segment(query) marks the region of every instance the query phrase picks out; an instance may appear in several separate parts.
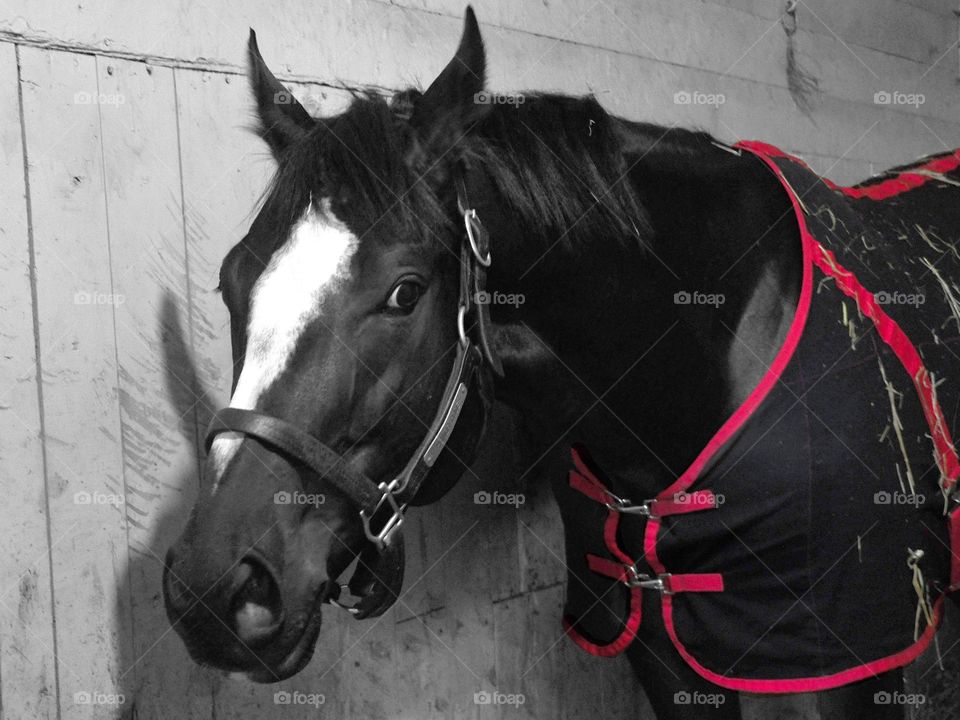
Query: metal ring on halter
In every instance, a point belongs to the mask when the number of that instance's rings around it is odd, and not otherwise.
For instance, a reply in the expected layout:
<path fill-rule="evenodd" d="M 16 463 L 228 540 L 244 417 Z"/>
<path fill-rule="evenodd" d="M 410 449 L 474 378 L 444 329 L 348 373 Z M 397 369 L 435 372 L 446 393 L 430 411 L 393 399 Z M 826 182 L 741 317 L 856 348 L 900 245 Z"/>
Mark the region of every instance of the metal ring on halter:
<path fill-rule="evenodd" d="M 470 246 L 474 256 L 482 266 L 487 267 L 491 265 L 491 254 L 488 248 L 485 258 L 481 255 L 474 234 L 474 223 L 480 222 L 475 209 L 472 208 L 464 211 L 464 222 Z"/>
<path fill-rule="evenodd" d="M 465 325 L 465 319 L 467 308 L 465 305 L 461 304 L 458 309 L 457 322 L 457 327 L 459 336 L 459 340 L 461 347 L 466 348 L 469 342 L 466 334 Z"/>

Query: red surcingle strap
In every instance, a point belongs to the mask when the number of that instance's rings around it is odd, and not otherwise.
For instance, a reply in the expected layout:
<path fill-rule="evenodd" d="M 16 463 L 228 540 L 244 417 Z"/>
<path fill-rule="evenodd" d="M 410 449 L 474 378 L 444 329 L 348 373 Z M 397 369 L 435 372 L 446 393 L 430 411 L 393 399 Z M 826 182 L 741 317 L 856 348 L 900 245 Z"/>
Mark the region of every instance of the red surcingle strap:
<path fill-rule="evenodd" d="M 722 575 L 717 573 L 663 574 L 656 576 L 647 576 L 639 573 L 634 566 L 616 562 L 596 555 L 586 554 L 588 566 L 592 571 L 619 581 L 631 587 L 646 587 L 672 594 L 683 592 L 722 592 L 724 588 Z"/>
<path fill-rule="evenodd" d="M 700 490 L 688 493 L 684 492 L 677 493 L 673 497 L 648 499 L 639 504 L 634 504 L 630 500 L 618 497 L 607 489 L 595 476 L 571 470 L 569 474 L 569 485 L 596 502 L 603 504 L 615 511 L 652 517 L 663 517 L 707 510 L 716 509 L 718 505 L 716 496 L 709 490 Z"/>

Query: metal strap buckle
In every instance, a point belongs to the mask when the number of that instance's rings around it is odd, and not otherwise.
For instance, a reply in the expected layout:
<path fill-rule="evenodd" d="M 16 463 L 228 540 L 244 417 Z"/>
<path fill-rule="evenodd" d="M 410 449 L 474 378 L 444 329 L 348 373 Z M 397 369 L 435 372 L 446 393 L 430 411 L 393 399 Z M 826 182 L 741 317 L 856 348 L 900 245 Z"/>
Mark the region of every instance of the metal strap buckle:
<path fill-rule="evenodd" d="M 666 573 L 656 576 L 651 576 L 644 573 L 640 573 L 635 564 L 624 564 L 627 577 L 621 582 L 628 587 L 638 587 L 646 589 L 653 589 L 665 594 L 673 594 L 668 588 L 665 581 L 670 577 L 670 573 Z"/>
<path fill-rule="evenodd" d="M 491 254 L 488 247 L 485 256 L 481 254 L 475 235 L 483 232 L 480 222 L 475 209 L 471 208 L 464 211 L 463 215 L 467 235 L 472 253 L 476 259 L 482 266 L 487 267 L 491 266 Z"/>
<path fill-rule="evenodd" d="M 621 513 L 628 514 L 634 514 L 646 517 L 653 517 L 652 512 L 652 505 L 656 500 L 649 499 L 640 504 L 634 504 L 628 499 L 619 497 L 610 492 L 605 490 L 606 494 L 612 498 L 612 502 L 605 503 L 606 507 Z"/>
<path fill-rule="evenodd" d="M 398 502 L 394 494 L 397 490 L 397 485 L 401 478 L 397 477 L 389 483 L 380 483 L 378 487 L 382 494 L 372 513 L 368 515 L 361 509 L 360 514 L 366 536 L 370 541 L 381 547 L 387 543 L 394 532 L 402 525 L 407 504 Z M 378 512 L 386 501 L 391 505 L 392 513 L 378 533 L 373 533 L 370 524 L 372 518 Z"/>

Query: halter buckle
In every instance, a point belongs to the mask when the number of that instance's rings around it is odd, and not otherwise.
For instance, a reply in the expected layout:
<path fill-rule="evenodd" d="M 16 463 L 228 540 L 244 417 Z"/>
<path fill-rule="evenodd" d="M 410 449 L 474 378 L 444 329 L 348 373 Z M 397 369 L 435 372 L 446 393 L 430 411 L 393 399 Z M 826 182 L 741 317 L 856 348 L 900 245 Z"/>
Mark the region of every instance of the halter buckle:
<path fill-rule="evenodd" d="M 360 611 L 357 605 L 347 605 L 340 602 L 339 598 L 341 594 L 350 592 L 348 584 L 339 584 L 340 591 L 337 594 L 336 598 L 331 596 L 325 601 L 329 604 L 344 610 L 351 614 L 356 614 Z"/>
<path fill-rule="evenodd" d="M 379 547 L 383 546 L 388 543 L 392 535 L 402 524 L 404 520 L 404 512 L 408 504 L 398 502 L 395 495 L 400 477 L 397 477 L 389 483 L 379 483 L 378 488 L 382 494 L 373 511 L 369 516 L 363 509 L 359 514 L 362 521 L 365 534 L 368 539 Z M 372 519 L 378 512 L 385 502 L 389 503 L 392 513 L 378 532 L 374 533 L 370 524 Z"/>

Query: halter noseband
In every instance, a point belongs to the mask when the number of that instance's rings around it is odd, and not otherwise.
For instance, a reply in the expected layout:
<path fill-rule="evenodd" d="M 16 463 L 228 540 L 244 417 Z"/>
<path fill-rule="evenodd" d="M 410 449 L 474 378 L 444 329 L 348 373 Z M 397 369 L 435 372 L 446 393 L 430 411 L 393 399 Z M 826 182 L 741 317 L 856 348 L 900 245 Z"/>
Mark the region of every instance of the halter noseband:
<path fill-rule="evenodd" d="M 238 432 L 257 439 L 302 462 L 344 494 L 359 510 L 366 537 L 382 551 L 403 522 L 405 509 L 418 494 L 435 462 L 451 437 L 471 389 L 477 390 L 484 359 L 495 374 L 502 375 L 502 367 L 489 345 L 489 314 L 487 305 L 479 301 L 485 288 L 486 270 L 491 264 L 489 237 L 474 208 L 468 203 L 465 184 L 459 167 L 454 177 L 459 209 L 465 223 L 465 235 L 460 247 L 460 285 L 457 318 L 458 342 L 455 360 L 436 414 L 424 438 L 402 471 L 390 482 L 376 483 L 366 476 L 347 468 L 341 455 L 302 429 L 284 420 L 251 410 L 227 407 L 216 412 L 207 430 L 205 441 L 207 452 L 218 434 L 225 432 Z M 392 513 L 376 530 L 370 524 L 385 505 Z M 467 328 L 467 318 L 472 315 L 475 322 L 473 327 Z M 471 340 L 471 331 L 476 328 L 477 342 Z"/>

